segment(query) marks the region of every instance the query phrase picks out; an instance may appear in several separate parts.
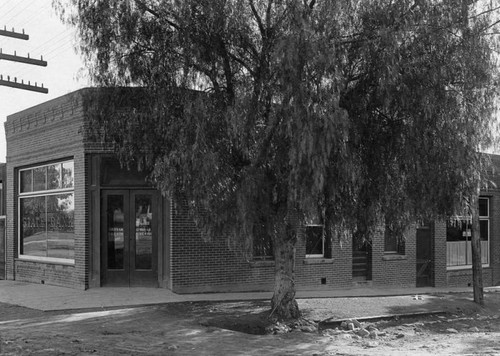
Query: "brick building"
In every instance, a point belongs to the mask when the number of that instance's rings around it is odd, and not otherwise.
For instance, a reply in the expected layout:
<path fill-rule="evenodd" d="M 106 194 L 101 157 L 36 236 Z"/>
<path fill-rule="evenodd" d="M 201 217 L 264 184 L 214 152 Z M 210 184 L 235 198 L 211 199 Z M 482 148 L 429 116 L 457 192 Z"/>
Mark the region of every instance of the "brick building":
<path fill-rule="evenodd" d="M 145 286 L 167 288 L 179 293 L 200 292 L 271 290 L 274 279 L 274 263 L 271 255 L 258 254 L 249 262 L 230 249 L 223 240 L 204 241 L 182 207 L 176 207 L 147 183 L 143 173 L 122 169 L 110 150 L 87 139 L 82 129 L 85 123 L 86 94 L 96 89 L 83 89 L 9 116 L 5 125 L 7 143 L 6 184 L 4 188 L 6 203 L 5 275 L 7 279 L 64 286 L 83 289 L 114 285 Z M 390 286 L 463 286 L 472 283 L 468 217 L 458 217 L 448 222 L 436 222 L 426 227 L 407 229 L 403 244 L 381 228 L 376 231 L 370 243 L 357 246 L 350 241 L 325 241 L 321 225 L 302 226 L 296 253 L 296 284 L 298 289 L 350 288 L 357 285 Z M 482 195 L 480 206 L 485 286 L 500 284 L 500 190 L 494 189 Z M 500 157 L 493 156 L 494 164 L 500 168 Z"/>

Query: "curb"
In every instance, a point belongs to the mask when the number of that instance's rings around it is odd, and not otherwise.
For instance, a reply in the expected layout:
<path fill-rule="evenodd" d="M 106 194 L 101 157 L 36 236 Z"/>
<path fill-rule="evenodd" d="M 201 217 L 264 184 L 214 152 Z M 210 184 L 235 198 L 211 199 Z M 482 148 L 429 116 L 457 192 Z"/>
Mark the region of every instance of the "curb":
<path fill-rule="evenodd" d="M 401 319 L 405 318 L 426 316 L 447 314 L 448 312 L 441 310 L 435 310 L 437 311 L 416 312 L 412 313 L 396 314 L 391 314 L 374 316 L 355 318 L 351 318 L 335 319 L 329 318 L 318 322 L 318 330 L 332 329 L 340 325 L 342 322 L 352 320 L 354 319 L 360 322 L 373 322 L 382 320 Z"/>

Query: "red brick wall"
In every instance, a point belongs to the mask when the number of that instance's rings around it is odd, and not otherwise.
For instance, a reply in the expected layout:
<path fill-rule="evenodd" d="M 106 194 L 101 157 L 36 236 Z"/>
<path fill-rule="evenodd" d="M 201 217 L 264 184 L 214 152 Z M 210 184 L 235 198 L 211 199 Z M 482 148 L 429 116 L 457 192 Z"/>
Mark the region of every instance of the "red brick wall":
<path fill-rule="evenodd" d="M 185 211 L 179 208 L 172 210 L 171 263 L 171 281 L 173 291 L 181 293 L 198 292 L 272 290 L 274 282 L 274 261 L 245 261 L 241 253 L 230 250 L 224 239 L 214 239 L 210 241 L 203 241 L 193 222 L 189 219 Z M 296 263 L 295 270 L 297 289 L 320 289 L 343 288 L 351 286 L 352 255 L 350 242 L 333 241 L 332 259 L 305 259 L 305 240 L 302 228 L 299 233 L 296 249 Z"/>
<path fill-rule="evenodd" d="M 87 272 L 88 236 L 86 230 L 87 207 L 86 202 L 85 158 L 83 152 L 83 142 L 80 130 L 83 120 L 83 115 L 78 91 L 47 102 L 8 117 L 5 126 L 7 142 L 7 236 L 7 279 L 13 279 L 38 283 L 44 283 L 84 289 L 87 285 Z M 18 227 L 14 218 L 17 214 L 18 169 L 65 159 L 74 159 L 75 231 L 75 265 L 27 261 L 18 259 Z"/>
<path fill-rule="evenodd" d="M 433 235 L 432 241 L 433 257 L 434 279 L 434 287 L 444 287 L 448 284 L 447 280 L 446 263 L 447 258 L 446 253 L 446 222 L 442 221 L 437 221 L 432 224 Z"/>
<path fill-rule="evenodd" d="M 372 244 L 372 277 L 374 286 L 403 286 L 414 287 L 416 283 L 416 261 L 415 257 L 416 251 L 416 230 L 412 226 L 405 234 L 405 255 L 385 254 L 384 231 L 383 227 L 379 227 L 374 234 Z"/>

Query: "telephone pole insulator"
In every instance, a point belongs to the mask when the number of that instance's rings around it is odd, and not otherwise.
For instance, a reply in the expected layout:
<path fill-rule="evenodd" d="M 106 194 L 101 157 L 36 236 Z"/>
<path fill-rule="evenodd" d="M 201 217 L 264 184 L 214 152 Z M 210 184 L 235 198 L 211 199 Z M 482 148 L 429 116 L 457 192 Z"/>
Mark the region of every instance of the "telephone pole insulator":
<path fill-rule="evenodd" d="M 35 85 L 31 85 L 29 81 L 28 84 L 24 84 L 24 82 L 22 79 L 21 83 L 17 83 L 17 78 L 14 78 L 14 81 L 10 81 L 10 77 L 8 75 L 8 80 L 4 80 L 2 75 L 0 75 L 0 86 L 4 86 L 36 92 L 48 94 L 48 88 L 44 88 L 43 83 L 41 86 L 37 86 L 36 82 Z"/>
<path fill-rule="evenodd" d="M 8 31 L 6 28 L 6 26 L 4 26 L 4 30 L 0 29 L 0 36 L 3 36 L 15 38 L 25 40 L 29 40 L 29 35 L 28 35 L 24 33 L 24 29 L 23 28 L 22 33 L 16 32 L 15 32 L 13 27 L 12 31 Z"/>
<path fill-rule="evenodd" d="M 48 94 L 48 89 L 43 87 L 43 83 L 40 88 L 35 81 L 35 86 L 30 84 L 29 80 L 27 85 L 22 79 L 20 83 L 17 81 L 17 77 L 14 77 L 14 81 L 10 81 L 10 76 L 7 76 L 7 80 L 3 80 L 3 75 L 0 75 L 0 86 L 5 86 L 25 90 Z M 31 58 L 28 52 L 27 57 L 18 56 L 15 50 L 14 55 L 2 53 L 2 49 L 0 47 L 0 60 L 5 60 L 33 65 L 43 66 L 47 66 L 47 62 L 43 60 L 41 55 L 40 60 Z M 5 25 L 3 30 L 0 29 L 0 36 L 12 37 L 17 39 L 28 40 L 29 36 L 24 33 L 24 28 L 21 33 L 15 32 L 14 27 L 11 32 L 7 30 Z"/>
<path fill-rule="evenodd" d="M 14 55 L 4 54 L 0 48 L 0 60 L 5 60 L 17 62 L 34 65 L 43 66 L 47 66 L 47 62 L 43 60 L 42 56 L 40 60 L 31 58 L 29 57 L 29 53 L 27 57 L 17 56 L 16 52 L 14 52 Z"/>

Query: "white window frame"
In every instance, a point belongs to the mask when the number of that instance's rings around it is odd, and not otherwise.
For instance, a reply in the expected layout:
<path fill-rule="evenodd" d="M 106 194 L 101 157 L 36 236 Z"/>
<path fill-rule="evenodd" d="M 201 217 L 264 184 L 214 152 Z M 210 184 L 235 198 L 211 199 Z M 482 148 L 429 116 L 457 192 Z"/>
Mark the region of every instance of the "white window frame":
<path fill-rule="evenodd" d="M 490 266 L 491 254 L 491 237 L 490 230 L 491 232 L 490 216 L 491 218 L 490 209 L 490 197 L 480 197 L 479 200 L 487 200 L 487 211 L 488 215 L 479 215 L 479 221 L 487 221 L 488 239 L 486 246 L 487 246 L 488 250 L 486 255 L 487 259 L 487 263 L 482 263 L 482 267 L 486 268 Z M 447 247 L 447 252 L 446 256 L 447 262 L 447 270 L 451 271 L 456 270 L 463 270 L 472 269 L 472 260 L 470 264 L 454 265 L 448 265 L 448 241 L 446 241 Z M 470 216 L 455 216 L 453 220 L 460 220 L 471 221 L 472 217 Z M 470 237 L 469 240 L 466 240 L 466 263 L 467 261 L 467 249 L 471 242 Z M 484 254 L 483 248 L 481 248 L 481 254 Z M 481 241 L 482 247 L 483 247 L 482 239 Z"/>
<path fill-rule="evenodd" d="M 22 243 L 21 236 L 21 228 L 22 230 L 21 221 L 21 199 L 28 198 L 45 197 L 54 195 L 72 193 L 74 198 L 74 188 L 75 184 L 74 167 L 74 159 L 64 159 L 66 160 L 57 161 L 45 164 L 23 168 L 18 170 L 17 179 L 18 188 L 17 189 L 17 219 L 18 225 L 17 232 L 18 248 L 18 260 L 53 263 L 71 265 L 75 264 L 74 258 L 72 259 L 37 256 L 21 254 L 21 247 Z M 50 166 L 56 164 L 60 164 L 61 166 L 66 163 L 73 163 L 73 182 L 72 187 L 68 188 L 48 189 L 21 193 L 21 176 L 22 172 Z M 61 168 L 61 175 L 63 174 L 63 170 Z M 62 176 L 61 181 L 62 183 Z"/>

